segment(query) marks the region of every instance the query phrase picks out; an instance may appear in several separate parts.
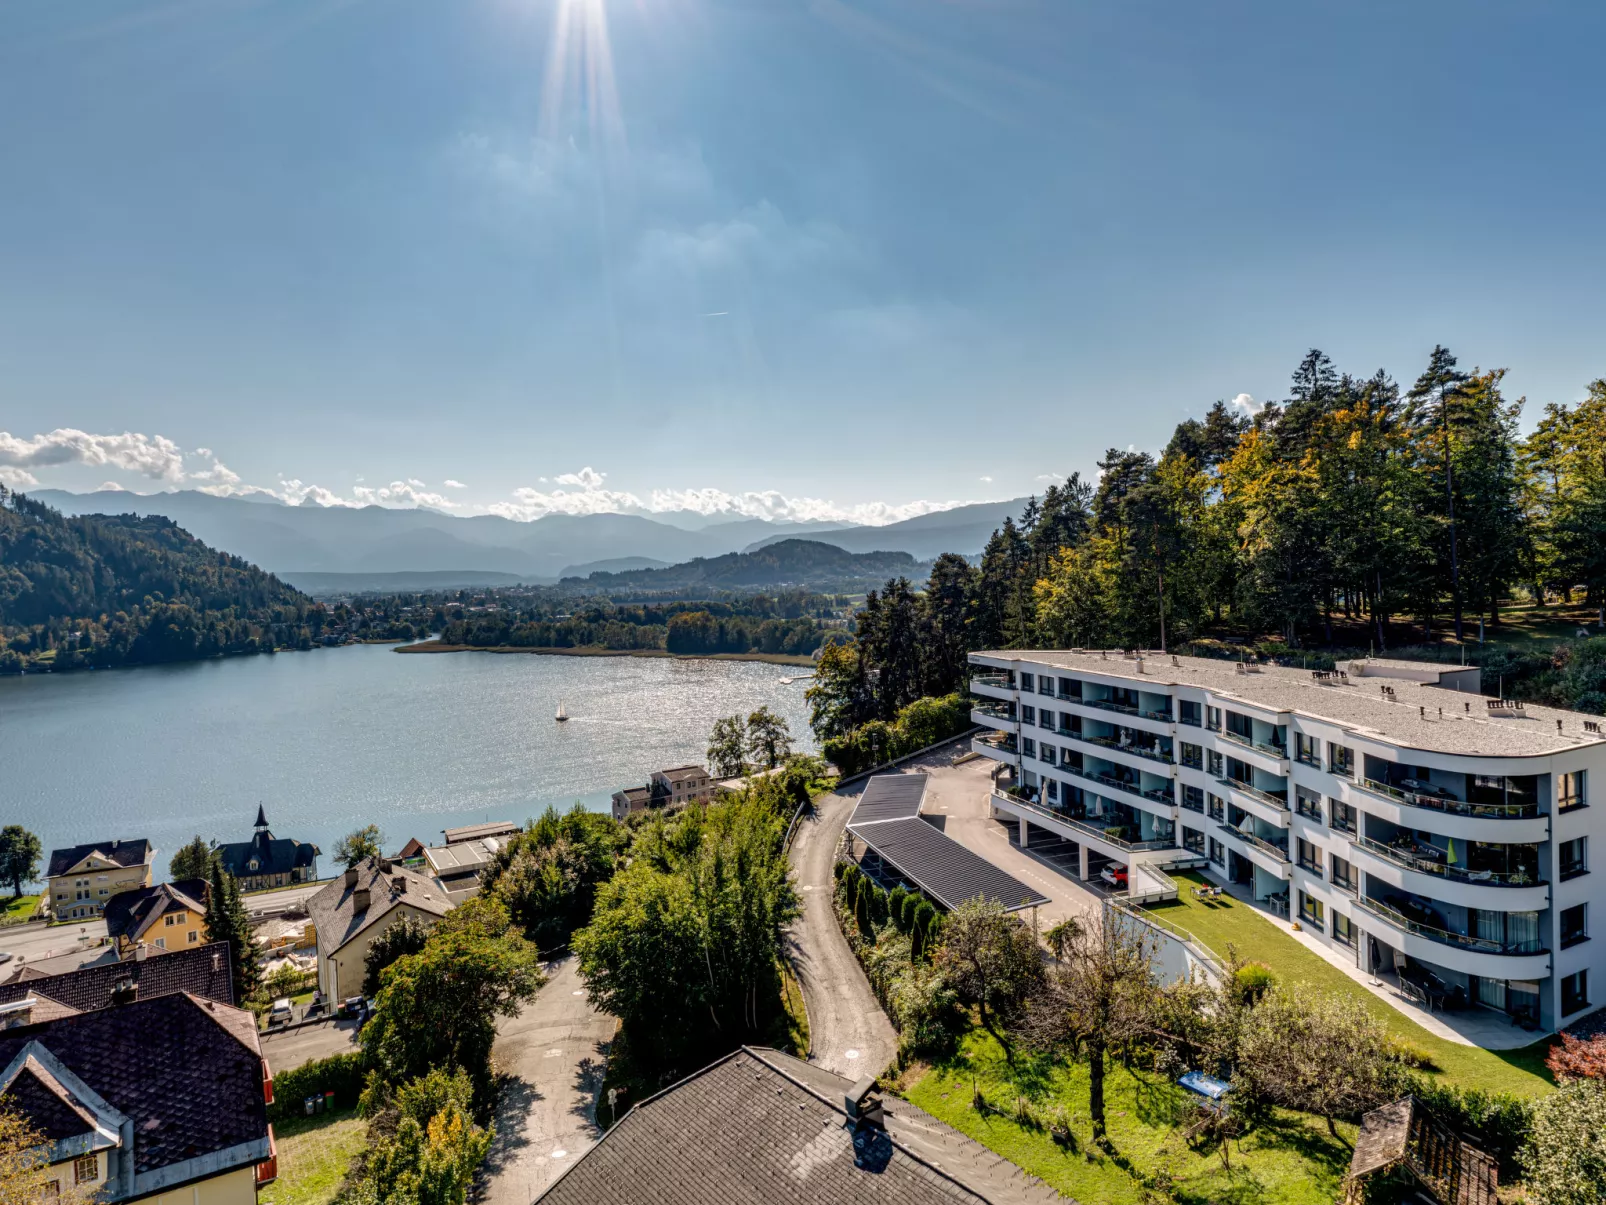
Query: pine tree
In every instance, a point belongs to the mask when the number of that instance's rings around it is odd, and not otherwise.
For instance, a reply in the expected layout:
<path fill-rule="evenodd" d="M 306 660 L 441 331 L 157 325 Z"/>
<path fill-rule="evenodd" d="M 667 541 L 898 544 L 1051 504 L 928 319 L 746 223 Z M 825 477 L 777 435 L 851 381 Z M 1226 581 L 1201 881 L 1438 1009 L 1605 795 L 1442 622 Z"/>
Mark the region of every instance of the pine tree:
<path fill-rule="evenodd" d="M 236 1004 L 243 1006 L 246 1001 L 254 997 L 261 987 L 260 955 L 256 948 L 249 916 L 241 898 L 237 880 L 215 861 L 211 868 L 209 897 L 204 922 L 205 934 L 207 942 L 228 942 L 231 976 Z"/>

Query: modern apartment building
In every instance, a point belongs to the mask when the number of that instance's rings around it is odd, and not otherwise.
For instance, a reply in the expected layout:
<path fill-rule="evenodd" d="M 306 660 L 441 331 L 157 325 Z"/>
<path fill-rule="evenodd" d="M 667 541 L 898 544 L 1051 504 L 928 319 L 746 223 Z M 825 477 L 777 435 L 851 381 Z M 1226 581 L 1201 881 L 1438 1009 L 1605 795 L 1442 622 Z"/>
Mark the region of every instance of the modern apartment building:
<path fill-rule="evenodd" d="M 1011 768 L 1012 790 L 993 794 L 994 815 L 1019 822 L 1022 839 L 1076 843 L 1074 864 L 1084 878 L 1131 878 L 1135 895 L 1142 866 L 1202 865 L 1361 968 L 1390 976 L 1423 1005 L 1495 1009 L 1551 1030 L 1586 1011 L 1606 980 L 1606 946 L 1590 942 L 1591 820 L 1606 813 L 1589 805 L 1590 783 L 1606 783 L 1606 741 L 1599 721 L 1581 714 L 1487 698 L 1478 693 L 1478 670 L 1379 660 L 1356 661 L 1329 673 L 1166 655 L 1074 650 L 972 653 L 975 721 L 995 731 L 974 741 L 974 750 Z"/>

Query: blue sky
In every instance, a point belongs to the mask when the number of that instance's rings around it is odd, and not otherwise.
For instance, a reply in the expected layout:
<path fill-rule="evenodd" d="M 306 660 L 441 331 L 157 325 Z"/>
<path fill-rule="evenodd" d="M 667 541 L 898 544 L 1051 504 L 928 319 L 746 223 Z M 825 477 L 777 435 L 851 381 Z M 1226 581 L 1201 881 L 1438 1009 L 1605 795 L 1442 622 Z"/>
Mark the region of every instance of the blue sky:
<path fill-rule="evenodd" d="M 940 503 L 1018 496 L 1094 461 L 1108 445 L 1159 448 L 1176 422 L 1224 397 L 1279 397 L 1302 352 L 1320 345 L 1346 370 L 1413 378 L 1437 340 L 1472 364 L 1509 367 L 1509 392 L 1541 404 L 1576 399 L 1606 368 L 1606 162 L 1596 52 L 1606 34 L 1606 6 L 1580 3 L 1105 3 L 1041 0 L 5 0 L 0 28 L 0 474 L 25 486 L 268 489 L 294 500 L 449 504 L 460 512 L 690 506 L 794 517 L 892 518 Z"/>

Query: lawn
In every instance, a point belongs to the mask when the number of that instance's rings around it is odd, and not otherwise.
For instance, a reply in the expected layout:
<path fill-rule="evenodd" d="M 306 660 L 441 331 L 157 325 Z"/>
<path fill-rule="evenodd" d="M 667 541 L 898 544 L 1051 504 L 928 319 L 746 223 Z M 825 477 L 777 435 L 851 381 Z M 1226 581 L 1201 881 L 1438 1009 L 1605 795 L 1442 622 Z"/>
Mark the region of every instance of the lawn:
<path fill-rule="evenodd" d="M 16 899 L 5 899 L 3 911 L 0 911 L 0 926 L 20 924 L 32 919 L 41 899 L 40 895 L 24 895 Z"/>
<path fill-rule="evenodd" d="M 1320 1119 L 1278 1110 L 1268 1125 L 1231 1144 L 1227 1169 L 1215 1149 L 1197 1152 L 1186 1144 L 1181 1129 L 1190 1114 L 1186 1093 L 1164 1077 L 1110 1063 L 1106 1079 L 1106 1113 L 1111 1155 L 1092 1145 L 1088 1107 L 1088 1072 L 1085 1064 L 1033 1060 L 1017 1055 L 1017 1072 L 1010 1071 L 995 1040 L 975 1030 L 963 1041 L 958 1058 L 927 1072 L 903 1092 L 909 1101 L 1078 1201 L 1134 1205 L 1156 1198 L 1145 1195 L 1144 1178 L 1170 1177 L 1169 1199 L 1196 1205 L 1242 1205 L 1276 1202 L 1280 1205 L 1328 1205 L 1337 1198 L 1352 1152 L 1331 1137 Z M 1016 1101 L 1023 1095 L 1039 1114 L 1056 1107 L 1068 1112 L 1074 1141 L 1062 1149 L 1043 1126 L 1014 1120 Z M 984 1115 L 972 1106 L 973 1082 L 990 1105 L 1003 1111 Z M 1356 1127 L 1340 1123 L 1339 1132 L 1352 1143 Z"/>
<path fill-rule="evenodd" d="M 1372 994 L 1280 928 L 1279 924 L 1243 903 L 1224 896 L 1211 902 L 1192 899 L 1190 887 L 1206 881 L 1195 873 L 1173 875 L 1179 886 L 1179 900 L 1146 910 L 1190 932 L 1200 942 L 1225 960 L 1229 944 L 1242 960 L 1265 962 L 1285 982 L 1306 982 L 1322 989 L 1347 993 L 1359 1000 L 1395 1034 L 1429 1052 L 1445 1078 L 1456 1085 L 1533 1096 L 1548 1090 L 1553 1083 L 1543 1062 L 1549 1038 L 1509 1051 L 1490 1051 L 1441 1039 Z"/>
<path fill-rule="evenodd" d="M 344 1178 L 352 1159 L 364 1146 L 367 1125 L 350 1110 L 305 1117 L 297 1117 L 275 1124 L 279 1176 L 259 1194 L 258 1205 L 325 1205 L 332 1200 Z"/>

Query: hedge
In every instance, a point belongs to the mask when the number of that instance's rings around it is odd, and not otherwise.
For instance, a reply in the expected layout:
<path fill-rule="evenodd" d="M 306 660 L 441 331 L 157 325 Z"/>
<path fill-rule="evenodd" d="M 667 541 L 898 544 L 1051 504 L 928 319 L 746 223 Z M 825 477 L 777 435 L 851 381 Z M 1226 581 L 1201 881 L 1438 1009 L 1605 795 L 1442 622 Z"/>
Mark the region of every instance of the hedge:
<path fill-rule="evenodd" d="M 303 1115 L 305 1098 L 317 1094 L 334 1093 L 334 1108 L 354 1108 L 364 1085 L 365 1073 L 360 1052 L 353 1052 L 320 1059 L 273 1075 L 274 1102 L 267 1110 L 269 1121 L 280 1121 Z"/>
<path fill-rule="evenodd" d="M 836 766 L 844 777 L 918 751 L 971 728 L 970 705 L 964 697 L 956 693 L 941 697 L 927 697 L 916 700 L 900 710 L 892 722 L 870 721 L 841 736 L 827 739 L 822 746 L 822 755 Z"/>

